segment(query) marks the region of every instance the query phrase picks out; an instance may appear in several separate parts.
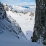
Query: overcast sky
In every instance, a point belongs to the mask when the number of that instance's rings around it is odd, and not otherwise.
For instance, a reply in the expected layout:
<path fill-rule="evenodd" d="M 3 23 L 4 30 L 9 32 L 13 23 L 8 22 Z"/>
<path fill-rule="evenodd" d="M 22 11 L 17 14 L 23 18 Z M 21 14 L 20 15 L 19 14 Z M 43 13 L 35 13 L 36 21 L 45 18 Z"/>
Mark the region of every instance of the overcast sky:
<path fill-rule="evenodd" d="M 0 0 L 0 2 L 5 3 L 9 5 L 35 5 L 35 0 Z"/>

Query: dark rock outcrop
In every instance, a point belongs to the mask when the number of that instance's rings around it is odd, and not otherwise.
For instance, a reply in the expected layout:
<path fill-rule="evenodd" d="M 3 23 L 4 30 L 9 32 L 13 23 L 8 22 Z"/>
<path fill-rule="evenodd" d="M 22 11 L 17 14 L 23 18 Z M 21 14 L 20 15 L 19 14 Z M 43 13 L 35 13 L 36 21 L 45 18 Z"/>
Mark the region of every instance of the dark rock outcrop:
<path fill-rule="evenodd" d="M 5 12 L 4 7 L 0 1 L 0 19 L 2 19 L 6 17 L 6 10 Z"/>
<path fill-rule="evenodd" d="M 46 0 L 36 0 L 36 8 L 35 19 L 34 32 L 33 33 L 32 40 L 33 42 L 37 42 L 38 40 L 42 38 L 43 41 L 46 41 Z"/>

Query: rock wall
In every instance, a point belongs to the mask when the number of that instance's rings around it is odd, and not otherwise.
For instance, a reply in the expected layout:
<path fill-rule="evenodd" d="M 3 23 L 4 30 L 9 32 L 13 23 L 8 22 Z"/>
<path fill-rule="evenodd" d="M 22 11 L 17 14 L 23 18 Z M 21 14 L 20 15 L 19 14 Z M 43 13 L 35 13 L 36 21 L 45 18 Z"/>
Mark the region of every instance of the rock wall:
<path fill-rule="evenodd" d="M 35 17 L 35 21 L 34 30 L 33 34 L 32 39 L 33 42 L 37 42 L 39 39 L 44 38 L 42 39 L 43 41 L 46 40 L 46 0 L 36 0 L 36 8 Z"/>

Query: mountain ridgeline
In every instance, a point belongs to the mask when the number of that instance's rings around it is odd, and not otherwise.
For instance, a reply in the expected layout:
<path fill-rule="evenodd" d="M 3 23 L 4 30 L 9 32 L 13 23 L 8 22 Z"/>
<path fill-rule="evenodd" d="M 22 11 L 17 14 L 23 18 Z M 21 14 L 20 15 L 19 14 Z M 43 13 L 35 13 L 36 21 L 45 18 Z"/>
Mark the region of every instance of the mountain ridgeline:
<path fill-rule="evenodd" d="M 21 29 L 21 28 L 17 22 L 16 23 L 16 19 L 15 21 L 11 16 L 7 16 L 7 14 L 5 10 L 6 10 L 3 4 L 0 2 L 0 37 L 2 33 L 3 34 L 6 34 L 4 33 L 8 31 L 15 35 L 16 39 L 17 37 L 18 39 L 23 37 L 23 39 L 27 39 L 26 38 L 24 34 Z"/>
<path fill-rule="evenodd" d="M 35 18 L 35 22 L 33 35 L 31 38 L 32 38 L 32 42 L 38 42 L 36 41 L 42 42 L 45 46 L 46 44 L 46 0 L 36 0 L 36 9 Z"/>

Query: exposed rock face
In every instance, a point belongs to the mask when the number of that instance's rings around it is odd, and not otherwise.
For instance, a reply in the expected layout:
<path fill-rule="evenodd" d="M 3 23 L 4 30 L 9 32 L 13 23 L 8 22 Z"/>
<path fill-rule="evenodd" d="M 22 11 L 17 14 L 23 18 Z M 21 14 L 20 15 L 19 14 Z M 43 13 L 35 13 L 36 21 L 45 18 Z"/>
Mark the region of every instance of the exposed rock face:
<path fill-rule="evenodd" d="M 3 4 L 5 11 L 9 11 L 9 6 L 7 4 Z"/>
<path fill-rule="evenodd" d="M 0 19 L 7 17 L 6 16 L 6 10 L 5 12 L 4 7 L 1 3 L 0 1 Z"/>
<path fill-rule="evenodd" d="M 40 39 L 42 36 L 43 40 L 46 40 L 46 0 L 36 0 L 36 10 L 35 19 L 35 23 L 33 35 L 32 40 L 33 42 L 37 42 L 39 38 Z"/>

